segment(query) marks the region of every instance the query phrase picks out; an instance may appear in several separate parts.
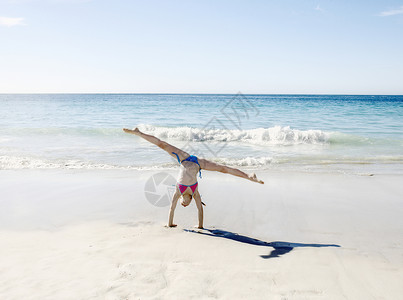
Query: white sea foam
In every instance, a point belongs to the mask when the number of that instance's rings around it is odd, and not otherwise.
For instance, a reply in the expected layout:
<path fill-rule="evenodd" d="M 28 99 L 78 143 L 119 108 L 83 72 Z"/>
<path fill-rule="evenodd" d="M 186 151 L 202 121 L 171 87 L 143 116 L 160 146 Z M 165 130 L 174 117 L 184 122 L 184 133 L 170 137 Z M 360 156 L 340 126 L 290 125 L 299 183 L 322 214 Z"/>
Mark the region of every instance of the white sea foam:
<path fill-rule="evenodd" d="M 211 159 L 214 161 L 225 165 L 237 167 L 262 167 L 268 165 L 269 165 L 273 162 L 273 158 L 269 157 L 248 157 L 239 159 L 233 158 L 229 158 Z"/>
<path fill-rule="evenodd" d="M 158 137 L 180 147 L 189 144 L 193 145 L 195 152 L 190 153 L 233 167 L 248 168 L 264 168 L 276 165 L 307 165 L 354 164 L 377 163 L 381 164 L 402 163 L 403 159 L 400 153 L 387 151 L 392 147 L 399 150 L 403 145 L 402 141 L 371 138 L 337 132 L 317 130 L 299 130 L 280 126 L 242 130 L 206 129 L 187 127 L 159 127 L 151 125 L 139 125 L 140 130 Z M 0 137 L 0 142 L 3 142 L 0 152 L 0 169 L 119 169 L 124 170 L 136 169 L 175 168 L 177 164 L 167 156 L 157 154 L 160 150 L 150 145 L 142 146 L 131 136 L 124 134 L 120 128 L 91 129 L 83 130 L 62 128 L 49 130 L 35 129 L 39 136 L 31 137 L 32 132 L 27 136 L 19 136 L 17 131 L 11 135 L 7 128 L 6 135 Z M 222 148 L 220 142 L 228 143 Z"/>
<path fill-rule="evenodd" d="M 261 128 L 245 130 L 210 129 L 203 129 L 188 127 L 175 127 L 171 128 L 167 127 L 158 127 L 151 125 L 145 125 L 143 124 L 138 126 L 140 130 L 146 133 L 154 135 L 162 139 L 173 140 L 199 142 L 238 142 L 259 145 L 287 145 L 310 144 L 327 144 L 331 133 L 318 130 L 301 130 L 293 129 L 288 126 L 284 127 L 278 126 L 267 128 Z"/>
<path fill-rule="evenodd" d="M 97 163 L 86 162 L 77 160 L 48 160 L 32 157 L 25 156 L 21 157 L 17 156 L 0 156 L 0 170 L 5 169 L 128 169 L 128 167 L 122 166 Z"/>
<path fill-rule="evenodd" d="M 155 164 L 151 165 L 123 165 L 99 163 L 77 160 L 48 160 L 35 157 L 21 156 L 0 156 L 0 170 L 9 169 L 66 169 L 109 170 L 127 170 L 134 169 L 132 170 L 147 169 L 157 169 L 174 168 L 178 166 L 176 162 Z M 272 158 L 268 157 L 248 157 L 240 159 L 230 158 L 211 159 L 215 162 L 234 167 L 261 167 L 269 164 L 272 162 Z"/>
<path fill-rule="evenodd" d="M 275 158 L 269 157 L 257 157 L 235 158 L 228 157 L 224 158 L 211 158 L 212 161 L 232 167 L 259 169 L 271 168 L 277 166 L 290 166 L 307 165 L 320 167 L 321 166 L 342 165 L 369 165 L 373 164 L 390 165 L 394 165 L 401 170 L 403 163 L 403 156 L 389 156 L 367 157 L 354 158 L 326 157 L 321 156 L 317 157 L 289 157 L 279 157 Z M 57 169 L 80 170 L 155 170 L 174 169 L 178 167 L 177 162 L 163 163 L 155 163 L 147 165 L 132 165 L 100 163 L 78 160 L 64 160 L 60 159 L 54 160 L 49 160 L 37 157 L 19 156 L 3 156 L 0 156 L 0 170 L 35 169 Z"/>

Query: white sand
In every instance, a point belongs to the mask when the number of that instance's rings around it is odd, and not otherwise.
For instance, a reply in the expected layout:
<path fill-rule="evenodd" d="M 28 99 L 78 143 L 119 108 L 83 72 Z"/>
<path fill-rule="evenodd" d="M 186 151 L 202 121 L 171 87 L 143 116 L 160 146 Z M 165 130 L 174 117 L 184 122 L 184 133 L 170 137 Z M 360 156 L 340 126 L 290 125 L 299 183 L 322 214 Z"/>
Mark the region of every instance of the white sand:
<path fill-rule="evenodd" d="M 111 171 L 86 172 L 70 171 L 21 171 L 0 171 L 0 299 L 249 299 L 400 299 L 403 294 L 403 197 L 402 176 L 392 175 L 359 176 L 335 174 L 319 174 L 280 172 L 260 174 L 267 183 L 263 186 L 226 175 L 205 172 L 199 186 L 205 204 L 205 227 L 227 231 L 230 237 L 238 238 L 234 233 L 268 242 L 280 241 L 294 244 L 294 248 L 285 249 L 254 245 L 231 239 L 183 231 L 198 223 L 195 204 L 187 208 L 178 206 L 175 221 L 179 226 L 174 229 L 165 228 L 168 208 L 158 208 L 148 203 L 144 195 L 144 183 L 155 172 Z M 324 247 L 337 244 L 341 247 Z"/>

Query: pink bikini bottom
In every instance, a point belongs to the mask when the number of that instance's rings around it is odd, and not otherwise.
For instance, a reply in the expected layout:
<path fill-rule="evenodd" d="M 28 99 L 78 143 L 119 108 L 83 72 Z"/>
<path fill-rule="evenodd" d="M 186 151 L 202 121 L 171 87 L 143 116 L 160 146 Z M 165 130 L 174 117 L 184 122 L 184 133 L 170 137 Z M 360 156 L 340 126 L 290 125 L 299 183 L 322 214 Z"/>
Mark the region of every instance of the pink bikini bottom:
<path fill-rule="evenodd" d="M 179 189 L 182 195 L 183 195 L 183 194 L 186 190 L 189 186 L 190 187 L 192 191 L 192 195 L 193 195 L 198 185 L 198 182 L 194 183 L 196 184 L 190 185 L 185 185 L 177 183 Z"/>

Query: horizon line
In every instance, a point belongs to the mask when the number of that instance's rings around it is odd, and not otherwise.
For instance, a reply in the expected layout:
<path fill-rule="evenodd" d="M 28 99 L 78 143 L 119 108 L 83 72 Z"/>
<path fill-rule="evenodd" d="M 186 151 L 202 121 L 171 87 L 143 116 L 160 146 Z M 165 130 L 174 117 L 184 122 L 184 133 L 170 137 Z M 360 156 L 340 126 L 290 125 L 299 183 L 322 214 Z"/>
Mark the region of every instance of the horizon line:
<path fill-rule="evenodd" d="M 9 93 L 5 92 L 0 92 L 0 95 L 236 95 L 240 94 L 245 95 L 292 95 L 299 96 L 304 95 L 308 95 L 327 96 L 325 95 L 334 96 L 396 96 L 403 96 L 403 94 L 363 94 L 359 93 L 355 94 L 339 93 L 244 93 L 240 92 L 234 93 L 201 93 L 167 92 L 13 92 Z"/>

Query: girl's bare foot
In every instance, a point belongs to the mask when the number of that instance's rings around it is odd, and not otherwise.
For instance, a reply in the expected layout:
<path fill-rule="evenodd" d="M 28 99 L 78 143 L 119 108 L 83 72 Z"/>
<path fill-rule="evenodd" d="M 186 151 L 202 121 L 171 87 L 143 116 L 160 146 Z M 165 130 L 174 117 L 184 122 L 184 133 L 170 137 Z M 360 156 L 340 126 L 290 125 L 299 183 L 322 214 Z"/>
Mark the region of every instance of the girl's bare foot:
<path fill-rule="evenodd" d="M 251 173 L 250 175 L 249 173 L 249 179 L 252 181 L 262 184 L 264 184 L 264 183 L 263 181 L 258 179 L 255 173 Z"/>
<path fill-rule="evenodd" d="M 127 133 L 136 134 L 140 132 L 138 128 L 137 127 L 133 130 L 125 128 L 123 128 L 123 131 Z"/>

